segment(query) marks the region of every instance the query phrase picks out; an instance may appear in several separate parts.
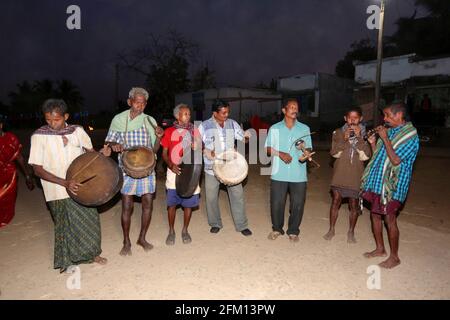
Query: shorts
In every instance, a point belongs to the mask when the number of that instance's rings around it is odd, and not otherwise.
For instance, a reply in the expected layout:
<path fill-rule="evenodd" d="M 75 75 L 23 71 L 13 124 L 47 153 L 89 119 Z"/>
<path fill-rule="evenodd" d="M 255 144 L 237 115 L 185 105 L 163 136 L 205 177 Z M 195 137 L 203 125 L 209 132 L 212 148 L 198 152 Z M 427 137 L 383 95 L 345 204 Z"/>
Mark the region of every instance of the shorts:
<path fill-rule="evenodd" d="M 180 205 L 185 208 L 193 208 L 199 206 L 199 194 L 195 194 L 190 197 L 186 198 L 184 198 L 178 195 L 175 189 L 167 189 L 167 206 L 171 207 L 174 206 Z"/>

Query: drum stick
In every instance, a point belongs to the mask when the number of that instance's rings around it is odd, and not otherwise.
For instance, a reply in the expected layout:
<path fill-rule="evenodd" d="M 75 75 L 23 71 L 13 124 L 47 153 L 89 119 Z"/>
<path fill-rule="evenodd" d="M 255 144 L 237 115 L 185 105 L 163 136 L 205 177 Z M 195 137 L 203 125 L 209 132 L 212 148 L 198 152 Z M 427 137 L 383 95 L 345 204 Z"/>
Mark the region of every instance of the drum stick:
<path fill-rule="evenodd" d="M 81 182 L 78 182 L 83 185 L 84 184 L 89 181 L 95 178 L 97 175 L 93 175 L 95 176 L 92 176 L 86 179 Z"/>
<path fill-rule="evenodd" d="M 100 155 L 100 153 L 97 154 L 97 155 L 84 166 L 72 176 L 72 180 L 74 178 L 80 173 L 93 163 Z"/>

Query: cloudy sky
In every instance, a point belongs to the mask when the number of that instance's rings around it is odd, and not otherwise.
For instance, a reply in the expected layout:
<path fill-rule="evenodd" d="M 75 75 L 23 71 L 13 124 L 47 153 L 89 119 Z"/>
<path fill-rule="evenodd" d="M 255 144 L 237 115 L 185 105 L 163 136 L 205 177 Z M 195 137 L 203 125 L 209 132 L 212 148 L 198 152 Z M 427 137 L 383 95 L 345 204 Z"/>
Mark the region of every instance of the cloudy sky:
<path fill-rule="evenodd" d="M 145 42 L 145 38 L 149 33 L 163 34 L 169 29 L 176 29 L 200 45 L 202 57 L 208 60 L 215 71 L 219 85 L 251 86 L 260 81 L 269 82 L 271 78 L 288 75 L 312 72 L 334 73 L 336 62 L 344 56 L 351 43 L 365 37 L 376 38 L 376 32 L 366 28 L 366 8 L 372 4 L 379 4 L 379 0 L 169 0 L 162 1 L 142 0 L 28 0 L 2 0 L 0 4 L 1 25 L 0 36 L 2 44 L 0 54 L 0 101 L 9 104 L 7 93 L 15 88 L 16 83 L 26 80 L 32 81 L 47 78 L 57 80 L 63 78 L 69 79 L 79 86 L 85 99 L 85 107 L 94 111 L 110 108 L 114 97 L 114 66 L 118 52 L 138 47 Z M 414 11 L 414 0 L 388 0 L 386 15 L 386 33 L 391 34 L 395 29 L 395 21 L 402 16 L 411 16 Z M 67 30 L 66 25 L 66 8 L 74 3 L 81 8 L 81 30 Z M 129 71 L 122 71 L 120 83 L 120 94 L 123 99 L 132 85 L 143 85 L 143 78 Z"/>

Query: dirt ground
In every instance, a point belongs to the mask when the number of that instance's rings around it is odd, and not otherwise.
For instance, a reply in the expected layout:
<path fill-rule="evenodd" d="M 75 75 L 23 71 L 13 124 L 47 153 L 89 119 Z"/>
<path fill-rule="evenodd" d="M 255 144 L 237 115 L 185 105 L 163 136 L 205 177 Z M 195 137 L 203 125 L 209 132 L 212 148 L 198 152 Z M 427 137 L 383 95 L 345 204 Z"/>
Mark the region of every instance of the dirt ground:
<path fill-rule="evenodd" d="M 346 204 L 341 207 L 336 236 L 330 243 L 322 238 L 328 227 L 328 212 L 330 201 L 328 191 L 331 169 L 328 165 L 329 157 L 325 151 L 319 151 L 317 159 L 323 166 L 310 172 L 306 205 L 299 243 L 291 244 L 286 236 L 273 241 L 266 239 L 271 228 L 269 206 L 269 177 L 260 175 L 260 166 L 251 166 L 245 189 L 246 209 L 253 236 L 247 238 L 235 231 L 230 213 L 226 192 L 221 191 L 220 202 L 224 227 L 217 235 L 209 233 L 203 198 L 199 210 L 194 213 L 190 227 L 193 242 L 185 246 L 181 241 L 182 213 L 177 214 L 176 227 L 177 237 L 175 246 L 169 247 L 165 245 L 168 226 L 165 205 L 164 174 L 159 174 L 153 216 L 147 238 L 155 247 L 147 253 L 134 244 L 132 257 L 123 257 L 118 254 L 121 248 L 120 203 L 101 213 L 103 255 L 109 260 L 107 266 L 93 265 L 80 265 L 80 289 L 69 289 L 65 283 L 73 276 L 53 270 L 53 223 L 46 207 L 41 188 L 28 192 L 21 178 L 15 218 L 10 225 L 0 229 L 0 299 L 450 299 L 450 186 L 450 152 L 446 150 L 422 150 L 416 164 L 411 190 L 406 205 L 399 218 L 401 265 L 392 270 L 380 270 L 381 289 L 369 289 L 367 268 L 382 261 L 378 259 L 368 260 L 361 254 L 374 248 L 368 213 L 366 209 L 358 222 L 356 232 L 357 244 L 347 244 L 348 211 Z M 131 237 L 136 240 L 139 232 L 141 206 L 136 204 L 132 222 Z"/>

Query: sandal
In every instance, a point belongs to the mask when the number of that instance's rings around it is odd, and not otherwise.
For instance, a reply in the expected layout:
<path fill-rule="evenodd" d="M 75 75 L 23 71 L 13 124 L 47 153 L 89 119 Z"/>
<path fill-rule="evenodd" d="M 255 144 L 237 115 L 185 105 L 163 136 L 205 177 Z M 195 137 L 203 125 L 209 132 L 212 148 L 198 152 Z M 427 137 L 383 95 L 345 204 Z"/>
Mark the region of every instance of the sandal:
<path fill-rule="evenodd" d="M 292 242 L 299 242 L 299 238 L 298 235 L 289 235 L 289 240 Z"/>
<path fill-rule="evenodd" d="M 166 239 L 166 245 L 174 245 L 175 243 L 175 233 L 169 233 Z"/>
<path fill-rule="evenodd" d="M 192 242 L 192 240 L 190 235 L 187 231 L 186 233 L 182 233 L 182 240 L 184 244 L 188 244 L 188 243 Z"/>
<path fill-rule="evenodd" d="M 274 240 L 281 235 L 281 233 L 277 231 L 273 231 L 268 235 L 268 239 L 270 240 Z"/>

